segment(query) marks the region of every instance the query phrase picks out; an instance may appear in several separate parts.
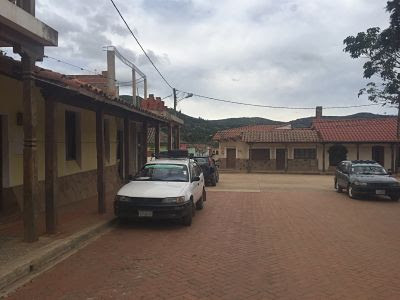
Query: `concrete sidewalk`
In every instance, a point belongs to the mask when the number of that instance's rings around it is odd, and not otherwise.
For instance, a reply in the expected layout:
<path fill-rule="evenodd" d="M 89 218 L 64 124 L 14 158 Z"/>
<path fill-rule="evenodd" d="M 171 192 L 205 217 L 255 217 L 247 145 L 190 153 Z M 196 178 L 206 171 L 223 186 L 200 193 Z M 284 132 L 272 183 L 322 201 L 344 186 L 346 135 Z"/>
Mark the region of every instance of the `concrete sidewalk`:
<path fill-rule="evenodd" d="M 23 242 L 23 231 L 22 216 L 19 211 L 7 216 L 0 217 L 0 297 L 6 293 L 9 288 L 31 275 L 39 272 L 44 269 L 50 264 L 64 256 L 69 252 L 81 246 L 87 241 L 109 228 L 115 221 L 112 204 L 115 192 L 111 192 L 107 194 L 107 212 L 101 216 L 97 212 L 97 197 L 93 197 L 61 207 L 59 208 L 58 219 L 59 223 L 58 232 L 52 235 L 45 234 L 45 217 L 43 213 L 39 213 L 39 227 L 40 236 L 39 241 L 32 243 L 27 243 Z"/>

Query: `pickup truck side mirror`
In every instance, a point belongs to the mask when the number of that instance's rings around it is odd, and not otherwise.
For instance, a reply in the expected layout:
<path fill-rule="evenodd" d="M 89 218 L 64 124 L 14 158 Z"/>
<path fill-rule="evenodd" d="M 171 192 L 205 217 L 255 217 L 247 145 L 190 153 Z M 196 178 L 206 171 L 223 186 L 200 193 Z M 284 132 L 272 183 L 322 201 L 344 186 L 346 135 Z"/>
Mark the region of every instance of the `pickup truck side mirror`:
<path fill-rule="evenodd" d="M 192 178 L 192 182 L 200 181 L 200 177 L 199 176 L 195 176 Z"/>
<path fill-rule="evenodd" d="M 391 169 L 387 169 L 389 170 L 387 171 L 388 175 L 391 175 L 389 176 L 393 175 L 393 173 Z"/>

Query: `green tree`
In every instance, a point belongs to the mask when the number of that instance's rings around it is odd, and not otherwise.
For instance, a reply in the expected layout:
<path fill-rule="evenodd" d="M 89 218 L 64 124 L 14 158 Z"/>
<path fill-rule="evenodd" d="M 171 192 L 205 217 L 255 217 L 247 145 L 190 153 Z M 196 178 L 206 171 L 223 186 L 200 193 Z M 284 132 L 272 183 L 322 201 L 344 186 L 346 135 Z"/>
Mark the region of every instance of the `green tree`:
<path fill-rule="evenodd" d="M 350 53 L 352 58 L 365 58 L 366 60 L 363 66 L 364 72 L 363 76 L 368 79 L 375 78 L 374 82 L 370 82 L 363 88 L 359 91 L 358 96 L 367 94 L 370 101 L 384 105 L 389 104 L 400 105 L 400 0 L 387 1 L 386 10 L 390 15 L 390 23 L 389 27 L 381 31 L 379 27 L 368 28 L 366 32 L 359 32 L 356 36 L 349 36 L 344 41 L 345 46 L 344 51 Z"/>

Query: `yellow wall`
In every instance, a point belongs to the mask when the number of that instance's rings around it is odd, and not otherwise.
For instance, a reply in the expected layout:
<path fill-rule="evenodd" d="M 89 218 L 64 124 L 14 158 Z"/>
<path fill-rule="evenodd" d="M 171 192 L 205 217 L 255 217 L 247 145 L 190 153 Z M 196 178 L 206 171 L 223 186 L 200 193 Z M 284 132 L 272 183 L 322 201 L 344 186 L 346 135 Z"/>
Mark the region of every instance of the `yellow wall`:
<path fill-rule="evenodd" d="M 86 171 L 92 170 L 97 168 L 95 121 L 95 113 L 91 111 L 76 108 L 59 103 L 56 103 L 56 135 L 58 167 L 58 177 Z M 4 183 L 5 187 L 17 186 L 23 184 L 23 126 L 17 125 L 16 116 L 18 112 L 22 112 L 22 85 L 20 81 L 1 75 L 0 76 L 0 115 L 6 116 L 7 122 L 3 123 L 6 127 L 6 132 L 8 136 L 8 141 L 5 141 L 6 153 L 3 157 L 3 162 L 5 166 L 4 179 Z M 81 148 L 80 157 L 75 161 L 65 161 L 65 110 L 77 111 L 78 115 L 78 119 L 80 124 L 77 128 L 79 132 L 80 142 L 77 146 L 78 152 Z M 38 100 L 38 107 L 37 116 L 38 118 L 37 131 L 38 176 L 39 180 L 44 180 L 44 114 L 44 100 L 38 88 L 34 88 L 34 94 Z M 109 162 L 106 158 L 106 166 L 116 165 L 117 135 L 117 126 L 115 117 L 106 115 L 105 117 L 109 125 L 110 157 Z"/>

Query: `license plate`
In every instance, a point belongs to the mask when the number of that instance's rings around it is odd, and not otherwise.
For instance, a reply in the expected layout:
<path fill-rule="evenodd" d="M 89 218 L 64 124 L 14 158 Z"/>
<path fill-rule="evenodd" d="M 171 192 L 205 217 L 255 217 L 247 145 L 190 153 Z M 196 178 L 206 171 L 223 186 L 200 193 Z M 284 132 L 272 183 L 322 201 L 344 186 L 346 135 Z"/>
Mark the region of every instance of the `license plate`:
<path fill-rule="evenodd" d="M 385 195 L 386 193 L 386 191 L 384 190 L 376 190 L 376 195 Z"/>
<path fill-rule="evenodd" d="M 143 211 L 139 210 L 138 212 L 138 216 L 141 217 L 151 217 L 153 216 L 153 212 L 151 211 Z"/>

